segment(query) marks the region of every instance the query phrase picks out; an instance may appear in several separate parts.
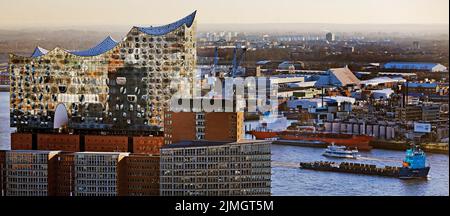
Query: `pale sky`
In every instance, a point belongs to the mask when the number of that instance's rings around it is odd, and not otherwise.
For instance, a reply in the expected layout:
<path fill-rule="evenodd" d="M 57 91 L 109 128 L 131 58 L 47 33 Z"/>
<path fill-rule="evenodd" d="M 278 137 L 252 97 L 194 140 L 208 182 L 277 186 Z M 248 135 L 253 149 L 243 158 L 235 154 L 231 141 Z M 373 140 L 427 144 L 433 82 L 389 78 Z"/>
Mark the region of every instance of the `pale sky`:
<path fill-rule="evenodd" d="M 132 25 L 165 24 L 176 20 L 198 9 L 197 23 L 202 24 L 229 23 L 328 23 L 351 24 L 363 23 L 374 24 L 449 24 L 449 0 L 443 0 L 0 0 L 0 27 L 54 26 L 81 25 Z"/>

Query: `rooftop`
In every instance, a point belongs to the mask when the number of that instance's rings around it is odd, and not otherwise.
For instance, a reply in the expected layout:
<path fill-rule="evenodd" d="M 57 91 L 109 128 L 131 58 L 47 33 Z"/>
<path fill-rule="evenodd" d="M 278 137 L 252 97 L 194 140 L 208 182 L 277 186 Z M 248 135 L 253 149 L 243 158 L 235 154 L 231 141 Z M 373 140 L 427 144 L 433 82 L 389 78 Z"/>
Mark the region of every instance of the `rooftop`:
<path fill-rule="evenodd" d="M 83 154 L 86 155 L 121 155 L 123 154 L 128 155 L 131 153 L 127 152 L 74 152 L 74 154 L 83 155 Z"/>
<path fill-rule="evenodd" d="M 191 27 L 194 21 L 196 13 L 196 11 L 194 11 L 194 12 L 187 16 L 173 23 L 161 26 L 153 27 L 137 27 L 140 31 L 150 35 L 154 35 L 157 36 L 166 34 L 173 31 L 178 28 L 184 25 L 188 26 L 186 27 Z"/>
<path fill-rule="evenodd" d="M 45 154 L 58 153 L 62 151 L 43 150 L 9 150 L 6 152 L 17 153 L 26 153 L 41 154 Z"/>
<path fill-rule="evenodd" d="M 436 63 L 428 62 L 389 62 L 384 64 L 385 67 L 399 66 L 404 65 L 412 66 L 423 67 L 433 67 L 440 64 Z"/>
<path fill-rule="evenodd" d="M 352 104 L 356 102 L 356 99 L 351 97 L 339 96 L 327 96 L 323 98 L 328 99 L 339 103 L 346 102 L 352 103 Z"/>
<path fill-rule="evenodd" d="M 441 66 L 444 67 L 444 66 L 438 63 L 426 62 L 389 62 L 385 64 L 384 63 L 384 68 L 391 69 L 405 69 L 424 70 L 431 70 L 435 67 L 437 66 Z"/>
<path fill-rule="evenodd" d="M 343 86 L 354 85 L 359 84 L 360 80 L 356 77 L 350 69 L 346 67 L 342 68 L 334 68 L 330 69 L 327 71 L 327 75 L 322 75 L 316 83 L 316 87 L 338 86 Z"/>
<path fill-rule="evenodd" d="M 372 79 L 361 81 L 360 84 L 369 85 L 376 85 L 384 83 L 395 82 L 406 82 L 406 80 L 400 77 L 392 77 L 394 78 L 386 77 L 377 77 Z"/>
<path fill-rule="evenodd" d="M 196 11 L 187 16 L 181 19 L 170 24 L 155 27 L 149 26 L 151 27 L 135 27 L 140 31 L 147 34 L 152 35 L 158 36 L 166 34 L 175 30 L 184 25 L 191 27 L 195 19 Z M 81 56 L 96 56 L 104 53 L 110 50 L 118 45 L 118 42 L 113 39 L 109 36 L 94 47 L 84 50 L 77 51 L 71 50 L 65 50 L 65 51 L 74 55 Z M 34 58 L 42 56 L 50 52 L 44 48 L 37 46 L 30 57 Z"/>
<path fill-rule="evenodd" d="M 31 57 L 35 58 L 33 57 L 38 57 L 46 54 L 47 52 L 48 54 L 48 50 L 45 49 L 41 47 L 37 46 L 31 56 Z"/>
<path fill-rule="evenodd" d="M 439 85 L 436 83 L 424 83 L 412 82 L 408 82 L 407 85 L 408 87 L 413 88 L 423 87 L 424 88 L 435 88 Z"/>
<path fill-rule="evenodd" d="M 219 146 L 226 145 L 235 145 L 244 144 L 263 143 L 268 142 L 270 141 L 262 140 L 240 140 L 236 142 L 231 142 L 219 141 L 221 142 L 215 141 L 200 141 L 196 140 L 198 141 L 182 141 L 178 143 L 170 144 L 162 146 L 162 149 L 182 148 L 197 147 Z"/>
<path fill-rule="evenodd" d="M 387 88 L 385 89 L 373 90 L 372 93 L 386 94 L 389 95 L 395 92 L 391 89 L 389 88 Z"/>
<path fill-rule="evenodd" d="M 118 43 L 118 42 L 113 39 L 109 36 L 101 42 L 95 46 L 91 48 L 85 50 L 77 51 L 67 51 L 70 52 L 72 54 L 79 56 L 96 56 L 106 52 L 110 50 L 115 47 Z"/>

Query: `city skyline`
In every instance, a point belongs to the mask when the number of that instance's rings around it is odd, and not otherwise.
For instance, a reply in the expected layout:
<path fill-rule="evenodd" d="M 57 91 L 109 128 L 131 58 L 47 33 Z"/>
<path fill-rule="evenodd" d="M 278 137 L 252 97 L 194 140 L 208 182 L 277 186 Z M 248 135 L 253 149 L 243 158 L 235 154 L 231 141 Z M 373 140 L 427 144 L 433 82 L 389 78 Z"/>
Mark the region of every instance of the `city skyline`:
<path fill-rule="evenodd" d="M 3 7 L 7 0 L 0 0 L 4 13 L 0 15 L 0 168 L 0 196 L 132 196 L 449 196 L 449 55 L 448 24 L 428 24 L 443 22 L 448 15 L 448 3 L 441 0 L 378 0 L 308 0 L 249 0 L 242 2 L 235 0 L 166 0 L 92 1 L 18 0 Z M 261 200 L 251 198 L 247 201 L 222 200 L 219 206 L 214 200 L 173 203 L 171 215 L 206 210 L 240 213 L 277 213 L 274 209 L 287 208 L 268 198 Z M 154 207 L 148 206 L 150 210 L 170 208 L 166 200 Z"/>
<path fill-rule="evenodd" d="M 252 24 L 275 23 L 308 23 L 367 24 L 448 24 L 449 16 L 449 2 L 445 0 L 435 0 L 431 3 L 425 0 L 416 0 L 408 1 L 404 0 L 392 1 L 384 0 L 378 1 L 366 0 L 368 1 L 345 0 L 336 2 L 325 0 L 309 1 L 305 0 L 297 1 L 286 0 L 272 1 L 267 0 L 257 1 L 239 1 L 235 0 L 223 1 L 218 0 L 210 1 L 192 1 L 168 0 L 163 2 L 153 1 L 133 0 L 130 4 L 126 5 L 119 1 L 113 1 L 99 0 L 94 2 L 83 0 L 72 2 L 63 2 L 52 0 L 45 0 L 37 2 L 24 0 L 19 0 L 12 2 L 1 0 L 0 4 L 4 11 L 0 15 L 0 28 L 21 27 L 51 27 L 73 25 L 81 26 L 86 25 L 152 25 L 170 22 L 177 19 L 180 14 L 187 14 L 195 10 L 199 12 L 198 24 L 226 24 L 233 23 Z M 170 8 L 170 13 L 162 9 L 157 8 Z M 368 12 L 375 8 L 380 8 L 375 12 Z"/>

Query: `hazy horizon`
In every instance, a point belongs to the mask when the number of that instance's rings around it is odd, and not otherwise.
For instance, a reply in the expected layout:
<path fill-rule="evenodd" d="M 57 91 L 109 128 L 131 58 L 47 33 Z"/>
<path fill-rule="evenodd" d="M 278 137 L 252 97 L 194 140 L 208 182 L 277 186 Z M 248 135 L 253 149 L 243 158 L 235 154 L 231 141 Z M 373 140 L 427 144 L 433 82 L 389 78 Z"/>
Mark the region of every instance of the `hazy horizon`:
<path fill-rule="evenodd" d="M 230 31 L 253 33 L 281 34 L 286 33 L 303 33 L 313 34 L 331 31 L 337 33 L 392 33 L 409 34 L 432 35 L 449 35 L 449 24 L 362 24 L 344 24 L 322 23 L 256 23 L 252 24 L 232 23 L 225 23 L 223 24 L 198 24 L 196 29 L 200 32 L 207 32 Z M 129 31 L 133 25 L 67 25 L 65 26 L 39 27 L 35 26 L 26 28 L 4 28 L 0 27 L 0 31 L 4 34 L 9 32 L 12 33 L 22 32 L 26 33 L 48 31 L 91 31 L 100 32 L 119 33 L 123 34 Z"/>
<path fill-rule="evenodd" d="M 167 24 L 187 15 L 197 9 L 197 24 L 202 25 L 219 25 L 244 24 L 248 25 L 261 24 L 314 24 L 321 25 L 328 24 L 351 25 L 449 25 L 449 0 L 443 0 L 341 0 L 337 1 L 329 0 L 250 0 L 246 1 L 234 0 L 209 0 L 205 1 L 197 0 L 186 1 L 182 0 L 167 0 L 163 1 L 149 0 L 130 0 L 126 1 L 100 0 L 93 1 L 87 0 L 68 1 L 48 0 L 33 1 L 29 0 L 0 0 L 0 5 L 3 10 L 0 14 L 0 29 L 41 28 L 55 28 L 71 26 L 113 26 L 152 25 Z"/>

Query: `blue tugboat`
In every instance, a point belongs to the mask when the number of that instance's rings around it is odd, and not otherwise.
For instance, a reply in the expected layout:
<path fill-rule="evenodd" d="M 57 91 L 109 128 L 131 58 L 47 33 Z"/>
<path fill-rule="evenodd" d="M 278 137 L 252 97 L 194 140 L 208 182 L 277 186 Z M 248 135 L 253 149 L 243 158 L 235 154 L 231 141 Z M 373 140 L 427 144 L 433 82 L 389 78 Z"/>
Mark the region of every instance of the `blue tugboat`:
<path fill-rule="evenodd" d="M 406 157 L 404 161 L 403 162 L 403 167 L 400 168 L 399 174 L 399 178 L 404 179 L 426 178 L 427 178 L 430 168 L 429 166 L 426 166 L 426 156 L 423 150 L 420 149 L 416 147 L 412 147 L 412 148 L 407 150 L 406 153 Z"/>

